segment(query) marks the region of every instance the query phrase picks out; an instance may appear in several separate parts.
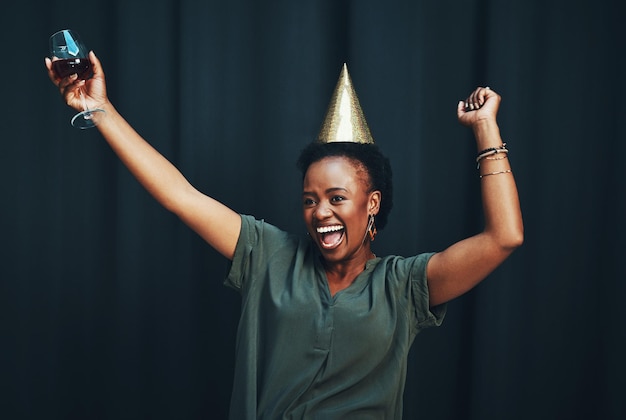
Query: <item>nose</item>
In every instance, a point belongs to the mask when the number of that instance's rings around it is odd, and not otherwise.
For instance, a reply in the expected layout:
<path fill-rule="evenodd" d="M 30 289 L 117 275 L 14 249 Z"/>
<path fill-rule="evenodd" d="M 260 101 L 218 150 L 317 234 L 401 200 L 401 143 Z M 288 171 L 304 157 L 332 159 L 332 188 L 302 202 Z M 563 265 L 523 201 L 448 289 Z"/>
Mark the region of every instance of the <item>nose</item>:
<path fill-rule="evenodd" d="M 314 212 L 314 217 L 321 220 L 329 217 L 332 216 L 332 211 L 329 206 L 328 203 L 324 202 L 320 202 L 316 208 Z"/>

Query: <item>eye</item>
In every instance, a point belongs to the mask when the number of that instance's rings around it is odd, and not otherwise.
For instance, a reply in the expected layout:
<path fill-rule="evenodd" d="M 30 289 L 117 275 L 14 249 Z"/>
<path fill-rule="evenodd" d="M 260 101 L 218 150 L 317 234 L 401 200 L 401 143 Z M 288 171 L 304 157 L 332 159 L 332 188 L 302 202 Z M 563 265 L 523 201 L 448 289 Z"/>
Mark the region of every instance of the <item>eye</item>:
<path fill-rule="evenodd" d="M 306 207 L 310 207 L 315 205 L 316 203 L 316 201 L 314 199 L 310 198 L 304 198 L 303 201 L 303 206 Z"/>
<path fill-rule="evenodd" d="M 334 196 L 331 198 L 331 202 L 336 203 L 337 203 L 341 202 L 345 200 L 345 197 L 337 195 L 338 196 Z"/>

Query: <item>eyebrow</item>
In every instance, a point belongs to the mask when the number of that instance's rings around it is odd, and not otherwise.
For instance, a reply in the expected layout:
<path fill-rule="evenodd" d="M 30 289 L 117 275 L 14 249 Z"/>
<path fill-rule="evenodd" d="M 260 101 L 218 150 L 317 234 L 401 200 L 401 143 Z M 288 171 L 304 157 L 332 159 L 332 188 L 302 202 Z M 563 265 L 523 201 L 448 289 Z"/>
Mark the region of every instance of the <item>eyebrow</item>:
<path fill-rule="evenodd" d="M 325 193 L 328 194 L 339 191 L 348 192 L 350 191 L 346 188 L 342 187 L 333 187 L 325 190 Z M 307 191 L 303 191 L 302 195 L 315 195 L 315 193 Z"/>

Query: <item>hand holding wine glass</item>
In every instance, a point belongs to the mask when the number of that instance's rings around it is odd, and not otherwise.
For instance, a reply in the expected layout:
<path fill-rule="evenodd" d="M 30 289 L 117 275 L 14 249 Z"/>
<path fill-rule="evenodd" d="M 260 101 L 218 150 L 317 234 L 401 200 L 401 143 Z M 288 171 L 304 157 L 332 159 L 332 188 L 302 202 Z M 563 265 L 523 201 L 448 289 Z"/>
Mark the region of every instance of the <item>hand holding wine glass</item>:
<path fill-rule="evenodd" d="M 104 79 L 99 62 L 93 53 L 87 50 L 77 33 L 71 30 L 63 30 L 57 32 L 50 37 L 50 48 L 51 58 L 46 58 L 46 65 L 51 80 L 60 90 L 68 105 L 81 111 L 72 118 L 71 122 L 73 126 L 83 129 L 93 127 L 97 124 L 98 117 L 104 114 L 104 110 L 97 107 L 106 101 L 106 94 L 104 84 Z"/>

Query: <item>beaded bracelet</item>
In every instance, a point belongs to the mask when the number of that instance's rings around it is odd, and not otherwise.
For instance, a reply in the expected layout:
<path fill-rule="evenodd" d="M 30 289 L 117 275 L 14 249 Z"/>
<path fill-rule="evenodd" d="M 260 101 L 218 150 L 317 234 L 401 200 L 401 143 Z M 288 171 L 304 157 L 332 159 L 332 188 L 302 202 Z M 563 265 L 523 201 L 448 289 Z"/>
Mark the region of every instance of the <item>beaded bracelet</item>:
<path fill-rule="evenodd" d="M 512 170 L 508 169 L 510 170 L 499 171 L 483 174 L 478 177 L 481 179 L 488 176 L 501 174 L 512 173 Z"/>
<path fill-rule="evenodd" d="M 478 153 L 478 157 L 479 156 L 485 153 L 490 152 L 497 150 L 501 150 L 506 148 L 506 144 L 504 141 L 501 146 L 497 147 L 492 147 L 485 149 Z"/>
<path fill-rule="evenodd" d="M 480 161 L 488 156 L 489 156 L 500 153 L 508 153 L 508 149 L 506 149 L 506 143 L 503 143 L 502 146 L 498 147 L 494 147 L 486 149 L 478 153 L 477 158 L 476 156 L 477 168 L 481 167 L 480 166 Z"/>
<path fill-rule="evenodd" d="M 507 153 L 504 153 L 503 151 L 503 155 L 498 157 L 499 156 L 487 156 L 482 159 L 483 160 L 500 160 L 507 159 L 508 157 Z"/>
<path fill-rule="evenodd" d="M 506 159 L 508 158 L 508 154 L 503 152 L 504 153 L 503 156 L 497 157 L 493 157 L 487 156 L 482 159 L 478 162 L 477 167 L 477 169 L 480 169 L 480 162 L 482 162 L 482 160 L 501 160 Z"/>
<path fill-rule="evenodd" d="M 506 148 L 506 143 L 503 143 L 502 146 L 498 147 L 493 147 L 485 149 L 478 153 L 476 160 L 476 162 L 478 162 L 483 158 L 490 155 L 503 152 L 505 153 L 509 151 Z"/>

